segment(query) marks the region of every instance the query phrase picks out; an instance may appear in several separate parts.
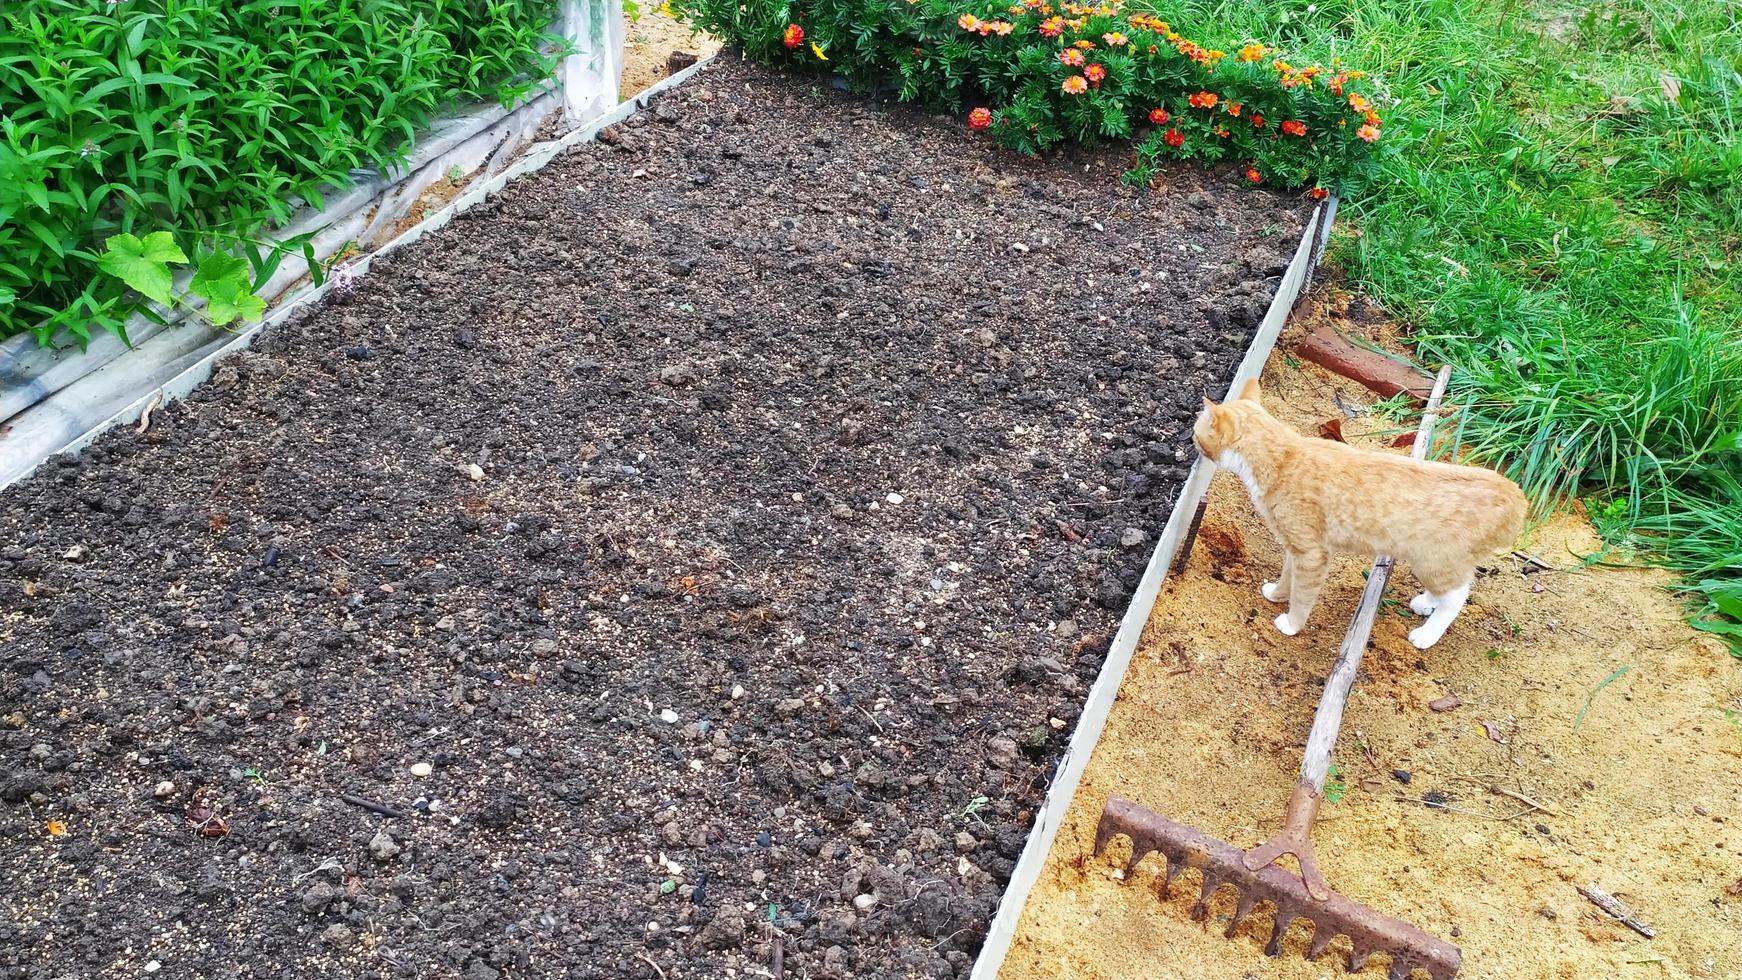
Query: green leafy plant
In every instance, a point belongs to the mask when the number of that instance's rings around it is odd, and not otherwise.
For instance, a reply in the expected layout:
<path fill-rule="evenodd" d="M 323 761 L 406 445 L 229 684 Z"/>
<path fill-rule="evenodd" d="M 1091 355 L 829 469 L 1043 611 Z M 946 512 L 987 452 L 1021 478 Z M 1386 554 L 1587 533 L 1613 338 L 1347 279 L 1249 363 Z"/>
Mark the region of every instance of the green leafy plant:
<path fill-rule="evenodd" d="M 265 249 L 252 239 L 287 221 L 299 201 L 321 207 L 328 189 L 345 186 L 359 167 L 390 170 L 404 160 L 411 138 L 441 107 L 458 99 L 492 96 L 509 105 L 522 99 L 550 75 L 566 44 L 547 32 L 556 12 L 553 0 L 249 0 L 224 4 L 183 0 L 14 0 L 0 7 L 0 337 L 30 333 L 42 343 L 87 343 L 96 330 L 124 335 L 124 321 L 150 301 L 166 306 L 198 296 L 214 323 L 259 317 L 257 290 L 301 243 Z M 194 273 L 182 297 L 171 295 L 174 270 L 188 267 Z"/>
<path fill-rule="evenodd" d="M 1329 768 L 1327 780 L 1324 789 L 1324 797 L 1327 802 L 1334 805 L 1342 800 L 1348 791 L 1348 787 L 1342 778 L 1342 771 L 1339 765 L 1332 763 Z"/>
<path fill-rule="evenodd" d="M 735 42 L 752 58 L 837 74 L 858 90 L 885 91 L 940 111 L 969 110 L 967 123 L 1013 149 L 1034 154 L 1062 144 L 1091 144 L 1123 138 L 1137 141 L 1138 159 L 1126 179 L 1146 184 L 1164 160 L 1234 161 L 1247 182 L 1314 188 L 1316 196 L 1350 183 L 1369 167 L 1380 150 L 1380 93 L 1365 74 L 1339 64 L 1292 66 L 1267 44 L 1246 41 L 1233 55 L 1190 41 L 1154 15 L 1126 12 L 1120 0 L 1089 6 L 1033 0 L 801 0 L 672 0 L 671 7 L 699 27 Z"/>

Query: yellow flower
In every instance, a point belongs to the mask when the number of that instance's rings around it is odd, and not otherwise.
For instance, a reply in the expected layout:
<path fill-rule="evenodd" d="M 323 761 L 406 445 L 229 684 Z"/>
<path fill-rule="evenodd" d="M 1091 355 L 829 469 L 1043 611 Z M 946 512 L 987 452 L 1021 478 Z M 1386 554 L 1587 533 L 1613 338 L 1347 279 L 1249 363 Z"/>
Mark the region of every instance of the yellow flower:
<path fill-rule="evenodd" d="M 813 52 L 819 60 L 827 61 L 828 59 L 823 48 L 813 41 L 810 46 Z"/>

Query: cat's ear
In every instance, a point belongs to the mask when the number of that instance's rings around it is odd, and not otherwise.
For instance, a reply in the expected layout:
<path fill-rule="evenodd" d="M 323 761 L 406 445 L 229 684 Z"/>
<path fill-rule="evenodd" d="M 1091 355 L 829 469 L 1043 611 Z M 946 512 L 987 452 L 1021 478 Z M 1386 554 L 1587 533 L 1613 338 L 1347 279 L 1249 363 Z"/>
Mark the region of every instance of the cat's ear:
<path fill-rule="evenodd" d="M 1246 381 L 1241 390 L 1238 397 L 1243 400 L 1257 402 L 1261 401 L 1261 393 L 1259 380 L 1254 378 Z"/>
<path fill-rule="evenodd" d="M 1206 396 L 1202 399 L 1203 403 L 1203 408 L 1207 410 L 1216 408 L 1218 406 Z"/>

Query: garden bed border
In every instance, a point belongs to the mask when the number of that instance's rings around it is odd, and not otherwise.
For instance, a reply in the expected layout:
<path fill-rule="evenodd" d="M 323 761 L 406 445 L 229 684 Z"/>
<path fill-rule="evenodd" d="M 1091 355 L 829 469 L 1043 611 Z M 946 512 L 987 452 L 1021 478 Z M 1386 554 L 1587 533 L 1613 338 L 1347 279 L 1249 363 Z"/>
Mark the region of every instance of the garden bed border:
<path fill-rule="evenodd" d="M 1193 463 L 1083 707 L 1082 712 L 1032 826 L 971 974 L 971 980 L 995 980 L 1008 954 L 1029 895 L 1038 880 L 1084 774 L 1176 554 L 1189 549 L 1216 465 L 1200 456 Z M 1333 195 L 1314 209 L 1268 309 L 1229 384 L 1228 396 L 1261 374 L 1279 336 L 1307 294 L 1326 245 L 1340 199 Z"/>
<path fill-rule="evenodd" d="M 169 378 L 137 390 L 125 406 L 69 440 L 48 446 L 8 445 L 6 428 L 18 418 L 0 425 L 0 490 L 28 477 L 51 458 L 80 451 L 109 429 L 137 421 L 147 408 L 178 400 L 209 378 L 217 361 L 252 345 L 262 331 L 280 325 L 308 305 L 320 302 L 341 280 L 332 275 L 321 285 L 304 284 L 258 322 L 216 346 L 209 343 L 168 362 Z M 373 252 L 361 256 L 346 266 L 344 275 L 352 280 L 366 274 L 374 261 L 449 224 L 458 215 L 500 192 L 512 181 L 539 170 L 578 145 L 592 141 L 600 131 L 631 116 L 660 95 L 686 82 L 712 60 L 712 56 L 668 77 L 556 140 L 534 144 L 515 162 L 496 175 L 468 187 L 465 192 Z M 56 397 L 51 395 L 38 404 L 47 407 Z M 151 376 L 153 381 L 165 373 L 161 370 Z"/>

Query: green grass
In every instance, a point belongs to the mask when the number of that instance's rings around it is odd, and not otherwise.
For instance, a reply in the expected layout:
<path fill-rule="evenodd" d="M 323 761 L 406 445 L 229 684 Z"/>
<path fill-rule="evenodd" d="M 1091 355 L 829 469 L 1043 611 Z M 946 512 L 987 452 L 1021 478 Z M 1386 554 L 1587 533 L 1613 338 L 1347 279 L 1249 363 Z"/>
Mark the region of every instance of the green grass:
<path fill-rule="evenodd" d="M 1421 361 L 1454 363 L 1453 399 L 1471 408 L 1460 416 L 1461 438 L 1474 457 L 1503 466 L 1539 501 L 1555 505 L 1583 495 L 1622 502 L 1621 519 L 1601 522 L 1614 541 L 1631 544 L 1686 575 L 1698 625 L 1729 627 L 1719 610 L 1742 600 L 1742 222 L 1742 8 L 1729 0 L 1621 0 L 1586 4 L 1561 0 L 1258 0 L 1189 0 L 1164 12 L 1185 31 L 1272 39 L 1311 58 L 1337 57 L 1380 74 L 1397 103 L 1386 129 L 1387 154 L 1377 180 L 1345 201 L 1353 233 L 1343 235 L 1334 254 L 1359 284 L 1411 325 Z"/>

